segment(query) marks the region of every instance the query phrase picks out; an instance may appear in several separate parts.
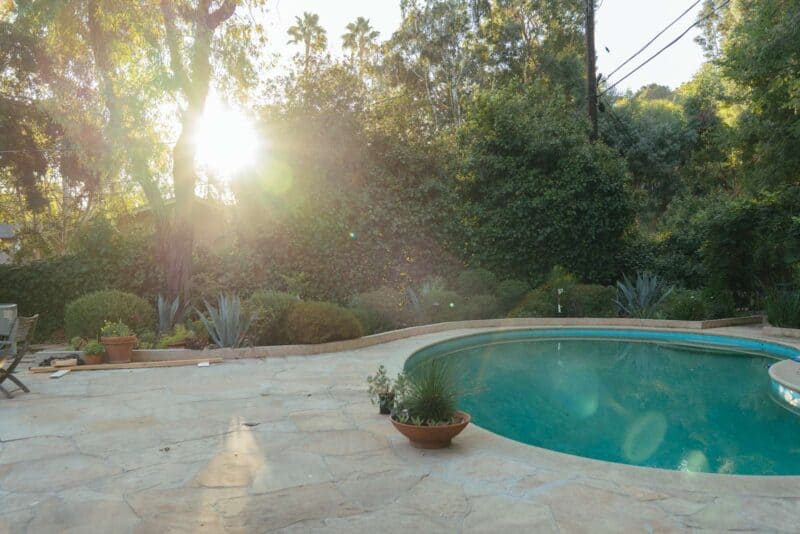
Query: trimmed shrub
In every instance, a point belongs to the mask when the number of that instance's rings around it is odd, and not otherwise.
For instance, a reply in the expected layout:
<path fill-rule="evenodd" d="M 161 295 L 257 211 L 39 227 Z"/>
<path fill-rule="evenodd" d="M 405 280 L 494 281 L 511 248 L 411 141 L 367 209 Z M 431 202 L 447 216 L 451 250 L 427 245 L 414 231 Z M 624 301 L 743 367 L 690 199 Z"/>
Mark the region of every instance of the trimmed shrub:
<path fill-rule="evenodd" d="M 800 293 L 792 291 L 777 291 L 770 294 L 766 300 L 766 308 L 769 324 L 777 327 L 792 328 L 800 328 Z"/>
<path fill-rule="evenodd" d="M 313 344 L 357 338 L 364 335 L 364 329 L 353 312 L 335 304 L 326 302 L 304 301 L 298 301 L 290 308 L 286 321 L 286 336 L 291 343 L 302 344 Z"/>
<path fill-rule="evenodd" d="M 707 319 L 715 319 L 733 317 L 736 315 L 736 305 L 732 291 L 726 289 L 718 290 L 711 288 L 707 288 L 702 291 L 702 297 L 705 303 L 707 310 Z"/>
<path fill-rule="evenodd" d="M 518 305 L 525 295 L 530 290 L 530 286 L 526 282 L 511 279 L 513 280 L 504 280 L 497 285 L 496 293 L 498 301 L 498 307 L 501 312 L 505 314 Z"/>
<path fill-rule="evenodd" d="M 87 294 L 71 302 L 66 306 L 65 315 L 65 328 L 67 337 L 71 338 L 77 336 L 96 339 L 105 321 L 120 321 L 126 324 L 135 332 L 147 329 L 153 329 L 155 325 L 155 310 L 147 301 L 135 295 L 116 290 L 104 290 Z"/>
<path fill-rule="evenodd" d="M 467 299 L 460 309 L 460 313 L 456 310 L 459 320 L 472 320 L 496 318 L 500 315 L 500 307 L 498 298 L 492 295 L 477 295 Z"/>
<path fill-rule="evenodd" d="M 388 287 L 383 287 L 370 292 L 354 295 L 350 300 L 350 306 L 352 310 L 359 318 L 367 333 L 375 333 L 404 327 L 413 323 L 413 312 L 410 306 L 406 293 L 401 290 Z"/>
<path fill-rule="evenodd" d="M 613 301 L 616 296 L 616 288 L 609 286 L 605 286 L 594 284 L 579 284 L 567 289 L 562 296 L 562 312 L 568 316 L 575 317 L 615 317 L 617 314 Z"/>
<path fill-rule="evenodd" d="M 512 317 L 612 317 L 617 316 L 613 303 L 616 292 L 614 287 L 591 284 L 576 284 L 563 288 L 564 292 L 560 295 L 561 313 L 558 313 L 558 305 L 559 301 L 558 288 L 552 288 L 547 284 L 528 293 L 524 300 L 508 315 Z"/>
<path fill-rule="evenodd" d="M 287 344 L 288 340 L 286 336 L 286 320 L 292 306 L 299 302 L 297 297 L 288 293 L 269 290 L 256 290 L 244 303 L 244 308 L 253 319 L 250 328 L 250 336 L 256 345 L 272 345 Z"/>
<path fill-rule="evenodd" d="M 457 293 L 453 291 L 441 290 L 435 290 L 419 296 L 421 322 L 429 324 L 443 322 L 456 321 L 462 319 L 466 311 L 465 306 L 465 300 Z"/>
<path fill-rule="evenodd" d="M 669 296 L 663 304 L 663 314 L 664 318 L 674 320 L 698 321 L 706 319 L 709 315 L 709 312 L 701 292 L 694 290 L 675 290 Z"/>
<path fill-rule="evenodd" d="M 494 294 L 497 286 L 497 280 L 495 276 L 490 270 L 480 269 L 465 270 L 459 273 L 455 282 L 455 290 L 462 295 L 466 296 Z"/>

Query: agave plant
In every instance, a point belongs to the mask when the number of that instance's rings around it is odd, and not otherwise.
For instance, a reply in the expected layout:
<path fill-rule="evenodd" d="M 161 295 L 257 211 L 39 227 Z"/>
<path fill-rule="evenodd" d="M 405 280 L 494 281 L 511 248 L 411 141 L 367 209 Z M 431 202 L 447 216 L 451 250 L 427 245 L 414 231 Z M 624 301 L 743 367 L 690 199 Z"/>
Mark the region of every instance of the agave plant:
<path fill-rule="evenodd" d="M 238 348 L 243 344 L 253 319 L 252 315 L 243 310 L 239 297 L 234 294 L 220 294 L 218 298 L 218 307 L 214 307 L 205 300 L 206 314 L 198 311 L 199 316 L 206 328 L 212 342 L 218 347 Z"/>
<path fill-rule="evenodd" d="M 626 315 L 636 318 L 646 319 L 654 317 L 659 307 L 673 290 L 674 286 L 667 288 L 661 279 L 656 275 L 648 272 L 638 273 L 634 284 L 624 275 L 622 281 L 617 282 L 618 295 L 614 302 L 618 309 Z"/>
<path fill-rule="evenodd" d="M 167 298 L 159 294 L 157 302 L 157 307 L 159 323 L 159 332 L 164 333 L 170 331 L 178 321 L 180 306 L 180 295 L 171 301 Z"/>

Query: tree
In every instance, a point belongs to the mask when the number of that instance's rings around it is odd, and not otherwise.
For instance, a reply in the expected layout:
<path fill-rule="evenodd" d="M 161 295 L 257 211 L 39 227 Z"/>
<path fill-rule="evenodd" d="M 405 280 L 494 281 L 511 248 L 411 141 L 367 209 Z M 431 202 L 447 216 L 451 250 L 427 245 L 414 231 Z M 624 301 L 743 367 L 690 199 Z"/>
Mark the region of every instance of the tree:
<path fill-rule="evenodd" d="M 724 76 L 743 89 L 738 96 L 744 110 L 738 118 L 741 154 L 752 189 L 781 186 L 788 183 L 795 183 L 800 175 L 800 119 L 800 46 L 800 10 L 796 1 L 774 0 L 755 1 L 748 0 L 735 3 L 730 28 L 724 37 L 720 62 Z"/>
<path fill-rule="evenodd" d="M 256 74 L 252 65 L 263 41 L 260 26 L 235 16 L 239 3 L 235 0 L 161 0 L 160 4 L 127 2 L 120 0 L 91 0 L 87 2 L 17 3 L 14 25 L 40 45 L 60 78 L 48 86 L 54 95 L 51 105 L 46 106 L 54 121 L 67 131 L 90 119 L 107 146 L 105 157 L 94 162 L 93 168 L 102 172 L 102 178 L 110 181 L 128 179 L 139 182 L 156 217 L 160 237 L 162 261 L 166 271 L 167 292 L 189 297 L 194 228 L 191 214 L 197 181 L 192 134 L 201 116 L 212 84 L 245 90 L 252 85 Z M 165 199 L 171 192 L 176 204 L 172 217 L 164 209 Z M 173 145 L 164 137 L 177 129 L 177 139 Z M 262 5 L 263 1 L 253 0 L 252 5 Z"/>
<path fill-rule="evenodd" d="M 310 71 L 310 63 L 314 54 L 325 50 L 327 46 L 327 39 L 326 30 L 319 25 L 319 15 L 307 12 L 303 12 L 303 17 L 295 17 L 297 23 L 290 27 L 287 33 L 291 38 L 287 44 L 303 44 L 303 73 L 307 76 Z"/>
<path fill-rule="evenodd" d="M 463 166 L 458 185 L 469 260 L 498 273 L 524 279 L 537 279 L 558 264 L 587 281 L 609 282 L 619 274 L 619 258 L 623 235 L 633 222 L 633 213 L 625 186 L 628 178 L 624 162 L 602 143 L 590 143 L 586 138 L 586 122 L 570 102 L 546 89 L 534 85 L 523 92 L 513 87 L 479 95 L 460 135 Z"/>
<path fill-rule="evenodd" d="M 346 27 L 347 32 L 342 36 L 343 42 L 343 48 L 350 51 L 350 62 L 359 74 L 363 75 L 368 55 L 374 52 L 377 48 L 376 41 L 380 33 L 372 28 L 368 19 L 359 16 L 354 22 L 349 23 Z"/>

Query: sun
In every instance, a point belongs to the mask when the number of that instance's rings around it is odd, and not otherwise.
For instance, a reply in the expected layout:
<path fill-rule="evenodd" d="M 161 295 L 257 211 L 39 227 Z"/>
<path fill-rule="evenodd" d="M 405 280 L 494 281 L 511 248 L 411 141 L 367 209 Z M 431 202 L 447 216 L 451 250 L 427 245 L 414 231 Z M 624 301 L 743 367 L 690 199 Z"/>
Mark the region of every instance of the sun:
<path fill-rule="evenodd" d="M 196 161 L 199 166 L 219 177 L 230 179 L 242 171 L 254 165 L 260 146 L 259 135 L 252 120 L 241 111 L 227 106 L 218 97 L 210 96 L 206 103 L 204 113 L 195 136 Z"/>

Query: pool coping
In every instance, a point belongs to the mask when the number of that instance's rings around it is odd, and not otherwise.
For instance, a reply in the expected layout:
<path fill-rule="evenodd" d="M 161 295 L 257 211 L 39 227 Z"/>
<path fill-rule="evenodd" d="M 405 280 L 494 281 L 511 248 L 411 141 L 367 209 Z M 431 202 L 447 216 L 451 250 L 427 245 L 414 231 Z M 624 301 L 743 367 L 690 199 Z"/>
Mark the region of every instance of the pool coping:
<path fill-rule="evenodd" d="M 751 475 L 689 472 L 653 467 L 645 467 L 613 462 L 569 454 L 516 441 L 483 428 L 473 422 L 471 426 L 492 453 L 503 453 L 511 460 L 518 460 L 545 468 L 561 471 L 566 470 L 578 476 L 596 478 L 622 485 L 641 484 L 685 491 L 712 492 L 719 495 L 742 496 L 756 494 L 760 496 L 781 497 L 791 496 L 800 498 L 800 475 Z M 503 328 L 489 328 L 479 332 L 458 333 L 421 346 L 404 358 L 403 365 L 415 354 L 428 348 L 449 341 L 488 333 L 515 330 L 542 329 L 527 327 L 507 327 Z M 726 333 L 722 336 L 784 346 L 800 352 L 800 345 L 790 342 L 782 342 L 760 336 Z M 665 328 L 607 327 L 612 330 L 638 330 L 697 334 L 697 330 Z M 563 325 L 564 329 L 575 328 L 570 325 Z"/>

